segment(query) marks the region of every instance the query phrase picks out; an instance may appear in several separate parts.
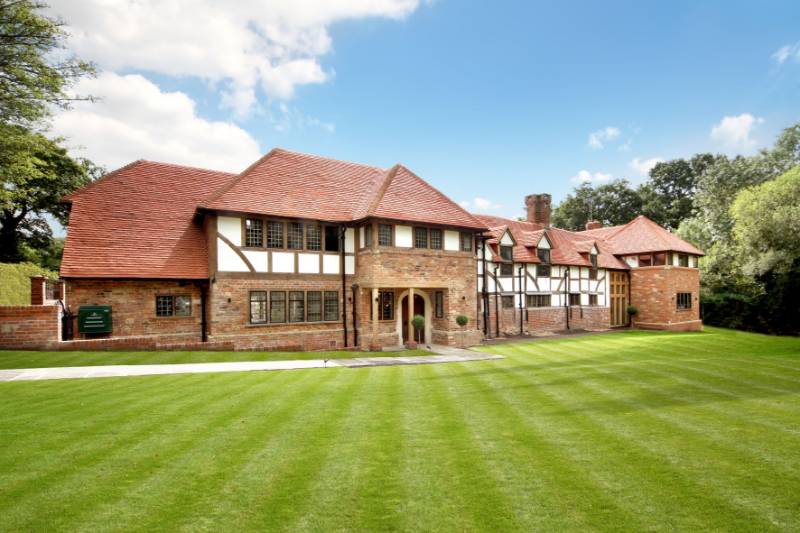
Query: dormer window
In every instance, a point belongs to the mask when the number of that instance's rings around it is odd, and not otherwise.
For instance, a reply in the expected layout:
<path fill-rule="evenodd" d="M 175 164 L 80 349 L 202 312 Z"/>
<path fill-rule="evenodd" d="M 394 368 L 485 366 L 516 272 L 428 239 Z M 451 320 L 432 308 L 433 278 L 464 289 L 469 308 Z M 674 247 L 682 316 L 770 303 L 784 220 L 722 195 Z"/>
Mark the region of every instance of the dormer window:
<path fill-rule="evenodd" d="M 513 259 L 513 247 L 511 246 L 500 246 L 500 254 L 502 259 L 508 261 L 512 261 Z"/>
<path fill-rule="evenodd" d="M 591 253 L 590 256 L 590 261 L 593 269 L 597 269 L 597 254 L 595 253 Z"/>
<path fill-rule="evenodd" d="M 550 264 L 550 251 L 549 249 L 537 248 L 537 255 L 542 264 Z"/>

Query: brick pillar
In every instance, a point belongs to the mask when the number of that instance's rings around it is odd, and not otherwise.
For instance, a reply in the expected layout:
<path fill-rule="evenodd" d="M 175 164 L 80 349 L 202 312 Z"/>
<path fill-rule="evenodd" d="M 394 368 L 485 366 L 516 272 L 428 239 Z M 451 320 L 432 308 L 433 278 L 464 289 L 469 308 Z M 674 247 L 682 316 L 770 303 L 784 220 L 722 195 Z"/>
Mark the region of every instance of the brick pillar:
<path fill-rule="evenodd" d="M 30 278 L 31 292 L 30 299 L 31 305 L 44 305 L 45 297 L 45 284 L 46 278 L 43 276 L 33 276 Z"/>
<path fill-rule="evenodd" d="M 373 288 L 371 292 L 371 299 L 370 304 L 372 308 L 372 318 L 371 322 L 372 330 L 372 339 L 370 348 L 374 350 L 374 349 L 378 349 L 379 345 L 377 335 L 378 319 L 379 315 L 378 298 L 379 294 L 377 288 Z"/>
<path fill-rule="evenodd" d="M 409 321 L 407 325 L 408 331 L 408 338 L 410 342 L 415 342 L 414 328 L 412 323 L 414 316 L 414 288 L 409 288 L 407 300 Z"/>

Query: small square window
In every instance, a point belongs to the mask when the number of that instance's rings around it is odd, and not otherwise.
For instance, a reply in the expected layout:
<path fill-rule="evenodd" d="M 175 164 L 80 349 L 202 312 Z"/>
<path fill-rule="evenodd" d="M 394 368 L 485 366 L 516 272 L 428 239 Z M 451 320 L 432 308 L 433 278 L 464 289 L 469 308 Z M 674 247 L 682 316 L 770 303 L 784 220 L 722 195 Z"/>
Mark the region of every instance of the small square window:
<path fill-rule="evenodd" d="M 536 273 L 537 277 L 542 278 L 551 277 L 551 266 L 546 264 L 539 264 L 536 268 Z"/>
<path fill-rule="evenodd" d="M 501 296 L 501 300 L 502 308 L 506 309 L 513 308 L 514 306 L 514 297 L 512 296 Z"/>
<path fill-rule="evenodd" d="M 378 244 L 381 246 L 392 246 L 393 239 L 392 236 L 392 226 L 387 224 L 379 224 L 378 229 Z"/>
<path fill-rule="evenodd" d="M 689 256 L 686 254 L 679 254 L 678 258 L 679 260 L 679 266 L 684 267 L 688 267 L 689 265 Z"/>
<path fill-rule="evenodd" d="M 298 250 L 303 248 L 303 223 L 290 222 L 288 226 L 287 241 L 287 248 L 292 249 L 296 249 Z"/>
<path fill-rule="evenodd" d="M 667 261 L 667 254 L 663 252 L 659 253 L 657 253 L 653 254 L 652 265 L 654 266 L 658 266 L 665 265 Z"/>
<path fill-rule="evenodd" d="M 245 224 L 245 247 L 263 247 L 263 221 L 259 219 L 246 219 Z"/>
<path fill-rule="evenodd" d="M 321 231 L 319 226 L 313 225 L 306 225 L 306 246 L 307 250 L 317 251 L 321 249 Z"/>
<path fill-rule="evenodd" d="M 442 229 L 430 229 L 430 249 L 442 249 Z"/>
<path fill-rule="evenodd" d="M 592 280 L 596 280 L 598 275 L 598 271 L 597 268 L 590 268 L 589 271 L 589 279 Z"/>
<path fill-rule="evenodd" d="M 595 294 L 590 294 L 589 297 L 589 305 L 592 306 L 597 306 L 598 304 L 598 296 Z"/>
<path fill-rule="evenodd" d="M 513 265 L 510 263 L 501 263 L 500 266 L 500 275 L 503 276 L 513 276 Z"/>
<path fill-rule="evenodd" d="M 160 317 L 164 317 L 173 316 L 174 312 L 174 296 L 156 296 L 156 316 Z"/>
<path fill-rule="evenodd" d="M 513 259 L 513 247 L 511 246 L 500 246 L 500 254 L 501 258 L 507 261 L 512 261 Z"/>
<path fill-rule="evenodd" d="M 569 296 L 569 305 L 572 306 L 579 306 L 581 305 L 581 301 L 580 294 L 578 293 L 570 293 Z"/>
<path fill-rule="evenodd" d="M 414 248 L 428 248 L 428 230 L 425 228 L 414 228 Z"/>
<path fill-rule="evenodd" d="M 537 248 L 537 256 L 543 265 L 544 264 L 550 264 L 550 251 L 549 249 Z"/>
<path fill-rule="evenodd" d="M 267 225 L 267 248 L 284 248 L 284 222 L 269 221 Z"/>
<path fill-rule="evenodd" d="M 652 264 L 652 256 L 648 254 L 644 255 L 640 255 L 638 259 L 638 266 L 640 267 L 644 267 L 651 266 Z"/>
<path fill-rule="evenodd" d="M 464 252 L 468 252 L 472 251 L 473 235 L 470 233 L 462 232 L 460 235 L 460 249 Z"/>
<path fill-rule="evenodd" d="M 187 295 L 179 295 L 175 296 L 174 303 L 175 316 L 191 316 L 191 297 Z"/>
<path fill-rule="evenodd" d="M 692 303 L 692 293 L 677 293 L 676 301 L 678 310 L 686 310 L 691 309 Z"/>

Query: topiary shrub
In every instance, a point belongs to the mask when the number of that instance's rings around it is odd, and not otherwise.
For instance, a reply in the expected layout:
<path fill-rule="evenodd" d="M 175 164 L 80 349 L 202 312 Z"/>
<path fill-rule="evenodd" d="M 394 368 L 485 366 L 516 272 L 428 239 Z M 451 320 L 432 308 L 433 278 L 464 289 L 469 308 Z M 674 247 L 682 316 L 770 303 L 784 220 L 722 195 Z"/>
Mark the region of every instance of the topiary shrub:
<path fill-rule="evenodd" d="M 627 310 L 627 313 L 632 316 L 637 314 L 638 313 L 638 309 L 637 307 L 633 305 L 629 305 L 626 310 Z"/>

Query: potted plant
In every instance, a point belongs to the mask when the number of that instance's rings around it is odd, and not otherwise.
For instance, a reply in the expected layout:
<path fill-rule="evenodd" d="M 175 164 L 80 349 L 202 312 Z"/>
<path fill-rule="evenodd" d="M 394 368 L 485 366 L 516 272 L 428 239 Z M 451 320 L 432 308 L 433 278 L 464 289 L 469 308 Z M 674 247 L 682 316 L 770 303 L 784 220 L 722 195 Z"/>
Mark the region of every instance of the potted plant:
<path fill-rule="evenodd" d="M 415 341 L 417 342 L 411 341 L 415 347 L 421 339 L 421 333 L 425 325 L 425 318 L 421 315 L 416 315 L 412 318 L 411 323 L 415 332 Z"/>
<path fill-rule="evenodd" d="M 458 325 L 462 328 L 462 347 L 464 347 L 464 329 L 467 324 L 468 324 L 469 320 L 469 318 L 465 315 L 461 314 L 456 317 L 456 321 Z"/>
<path fill-rule="evenodd" d="M 626 309 L 627 312 L 629 316 L 629 322 L 632 323 L 633 319 L 634 316 L 638 313 L 638 309 L 636 306 L 632 305 L 628 305 Z"/>

